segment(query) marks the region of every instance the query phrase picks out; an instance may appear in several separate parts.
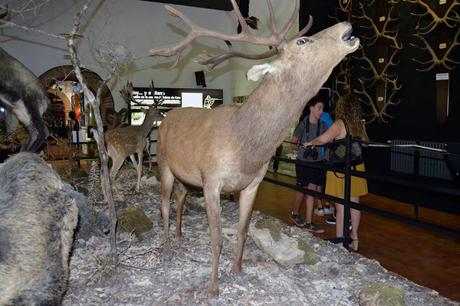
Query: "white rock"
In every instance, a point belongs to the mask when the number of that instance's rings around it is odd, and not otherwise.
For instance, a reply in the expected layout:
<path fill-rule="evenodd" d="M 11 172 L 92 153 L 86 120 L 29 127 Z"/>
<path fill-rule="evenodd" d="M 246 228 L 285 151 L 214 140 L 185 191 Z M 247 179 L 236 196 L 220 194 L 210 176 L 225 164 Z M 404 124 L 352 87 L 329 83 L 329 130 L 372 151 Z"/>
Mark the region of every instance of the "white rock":
<path fill-rule="evenodd" d="M 141 179 L 141 184 L 145 186 L 156 186 L 160 184 L 160 183 L 156 177 L 154 176 L 150 176 L 152 177 L 147 178 L 147 176 L 142 176 Z"/>
<path fill-rule="evenodd" d="M 253 224 L 251 224 L 249 233 L 252 238 L 258 246 L 260 248 L 265 252 L 271 256 L 275 261 L 284 266 L 292 266 L 296 264 L 304 263 L 304 251 L 298 249 L 298 244 L 297 240 L 286 235 L 282 233 L 280 233 L 281 238 L 277 241 L 274 240 L 270 233 L 268 229 L 260 229 L 256 228 Z"/>

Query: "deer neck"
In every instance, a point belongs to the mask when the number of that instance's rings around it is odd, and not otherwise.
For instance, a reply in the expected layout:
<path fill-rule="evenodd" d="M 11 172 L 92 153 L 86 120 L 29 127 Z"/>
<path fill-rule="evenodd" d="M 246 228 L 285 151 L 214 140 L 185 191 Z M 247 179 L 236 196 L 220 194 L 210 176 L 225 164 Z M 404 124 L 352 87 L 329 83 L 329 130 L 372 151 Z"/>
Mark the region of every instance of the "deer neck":
<path fill-rule="evenodd" d="M 295 123 L 298 119 L 307 101 L 315 94 L 317 90 L 311 88 L 309 91 L 300 84 L 293 84 L 291 87 L 289 82 L 284 82 L 270 78 L 261 83 L 248 98 L 247 102 L 240 107 L 235 113 L 233 124 L 233 129 L 243 152 L 246 152 L 248 162 L 266 162 L 272 157 L 276 149 L 283 141 L 288 131 Z M 279 83 L 285 85 L 280 87 Z"/>
<path fill-rule="evenodd" d="M 142 131 L 143 135 L 143 137 L 147 137 L 147 136 L 150 132 L 153 126 L 154 118 L 155 120 L 155 115 L 156 111 L 154 110 L 149 110 L 143 122 L 140 127 Z"/>

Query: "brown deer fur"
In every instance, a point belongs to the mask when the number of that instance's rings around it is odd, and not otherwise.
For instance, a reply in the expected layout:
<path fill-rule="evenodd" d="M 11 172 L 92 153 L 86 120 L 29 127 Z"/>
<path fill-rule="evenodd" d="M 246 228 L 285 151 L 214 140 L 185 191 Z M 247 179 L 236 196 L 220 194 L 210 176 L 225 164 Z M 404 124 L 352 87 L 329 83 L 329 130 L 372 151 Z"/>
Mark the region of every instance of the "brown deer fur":
<path fill-rule="evenodd" d="M 181 214 L 186 192 L 185 185 L 202 186 L 206 203 L 210 229 L 212 256 L 212 273 L 209 293 L 218 294 L 218 262 L 221 249 L 220 192 L 239 192 L 240 215 L 238 229 L 236 255 L 233 267 L 233 272 L 240 272 L 243 249 L 257 189 L 266 172 L 271 157 L 301 113 L 307 101 L 317 93 L 334 68 L 345 56 L 358 48 L 359 40 L 350 37 L 351 27 L 350 23 L 339 23 L 312 36 L 297 38 L 279 46 L 280 56 L 269 65 L 259 65 L 252 68 L 248 75 L 259 72 L 266 74 L 265 78 L 248 98 L 247 102 L 240 107 L 224 106 L 212 110 L 191 108 L 173 109 L 159 127 L 157 158 L 161 174 L 162 192 L 162 210 L 165 239 L 168 239 L 168 228 L 170 197 L 174 182 L 177 208 L 176 227 L 176 237 L 181 236 Z"/>
<path fill-rule="evenodd" d="M 154 122 L 159 113 L 157 108 L 151 107 L 148 111 L 141 126 L 134 126 L 120 127 L 107 131 L 105 135 L 108 156 L 112 159 L 112 165 L 110 169 L 110 177 L 114 179 L 118 171 L 127 157 L 130 156 L 132 161 L 136 165 L 132 154 L 137 153 L 138 157 L 137 168 L 137 180 L 136 191 L 139 191 L 140 187 L 140 182 L 142 171 L 143 151 L 146 146 L 147 145 L 151 144 L 145 140 L 153 127 Z"/>

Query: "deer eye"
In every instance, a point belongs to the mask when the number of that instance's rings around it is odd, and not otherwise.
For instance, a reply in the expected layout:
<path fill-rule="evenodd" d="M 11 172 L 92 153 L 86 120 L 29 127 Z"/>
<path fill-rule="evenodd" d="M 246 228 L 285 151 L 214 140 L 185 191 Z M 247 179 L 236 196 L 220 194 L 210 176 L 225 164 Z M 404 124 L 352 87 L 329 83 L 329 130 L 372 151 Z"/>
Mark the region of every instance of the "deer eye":
<path fill-rule="evenodd" d="M 310 43 L 313 41 L 309 38 L 305 37 L 299 37 L 301 38 L 297 39 L 296 43 L 298 44 L 296 45 L 302 45 L 306 43 Z"/>

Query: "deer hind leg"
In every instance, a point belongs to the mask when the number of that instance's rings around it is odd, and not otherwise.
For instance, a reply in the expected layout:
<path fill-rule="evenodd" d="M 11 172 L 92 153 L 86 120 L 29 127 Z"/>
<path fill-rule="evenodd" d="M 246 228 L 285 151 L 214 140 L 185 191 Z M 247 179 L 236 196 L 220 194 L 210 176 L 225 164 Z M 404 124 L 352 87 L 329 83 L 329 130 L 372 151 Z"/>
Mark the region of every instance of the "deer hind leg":
<path fill-rule="evenodd" d="M 174 187 L 175 198 L 176 208 L 176 226 L 175 237 L 178 242 L 181 236 L 181 222 L 185 199 L 187 191 L 185 186 L 180 182 L 176 180 Z"/>
<path fill-rule="evenodd" d="M 237 274 L 241 273 L 242 260 L 243 252 L 244 247 L 247 236 L 248 228 L 252 213 L 254 202 L 257 192 L 258 187 L 264 176 L 268 167 L 268 163 L 264 165 L 255 178 L 245 189 L 240 192 L 239 199 L 239 220 L 237 236 L 237 245 L 235 255 L 234 263 L 232 269 L 233 273 Z"/>
<path fill-rule="evenodd" d="M 114 154 L 116 155 L 111 156 L 112 160 L 112 165 L 110 169 L 110 175 L 111 179 L 114 179 L 117 173 L 123 164 L 124 160 L 124 157 L 119 155 L 118 155 Z"/>
<path fill-rule="evenodd" d="M 134 154 L 130 154 L 129 157 L 132 163 L 134 168 L 137 169 L 138 166 L 135 158 Z"/>
<path fill-rule="evenodd" d="M 141 149 L 141 150 L 137 152 L 138 156 L 137 171 L 137 180 L 136 191 L 139 192 L 140 188 L 140 183 L 142 174 L 143 160 L 143 149 Z"/>
<path fill-rule="evenodd" d="M 149 170 L 153 169 L 152 168 L 152 158 L 150 150 L 150 135 L 147 139 L 146 137 L 146 143 L 145 150 L 147 154 L 148 158 L 149 166 Z"/>
<path fill-rule="evenodd" d="M 170 198 L 173 189 L 174 181 L 174 177 L 168 165 L 163 162 L 159 161 L 159 166 L 161 182 L 162 196 L 162 205 L 161 209 L 163 222 L 163 226 L 164 238 L 165 242 L 168 242 L 169 238 L 169 220 Z"/>
<path fill-rule="evenodd" d="M 206 204 L 206 208 L 208 219 L 209 226 L 210 230 L 211 246 L 212 254 L 212 270 L 210 287 L 208 289 L 208 293 L 212 296 L 218 295 L 218 275 L 219 259 L 222 246 L 221 233 L 221 218 L 220 195 L 220 191 L 217 187 L 213 186 L 204 186 L 204 193 Z"/>

